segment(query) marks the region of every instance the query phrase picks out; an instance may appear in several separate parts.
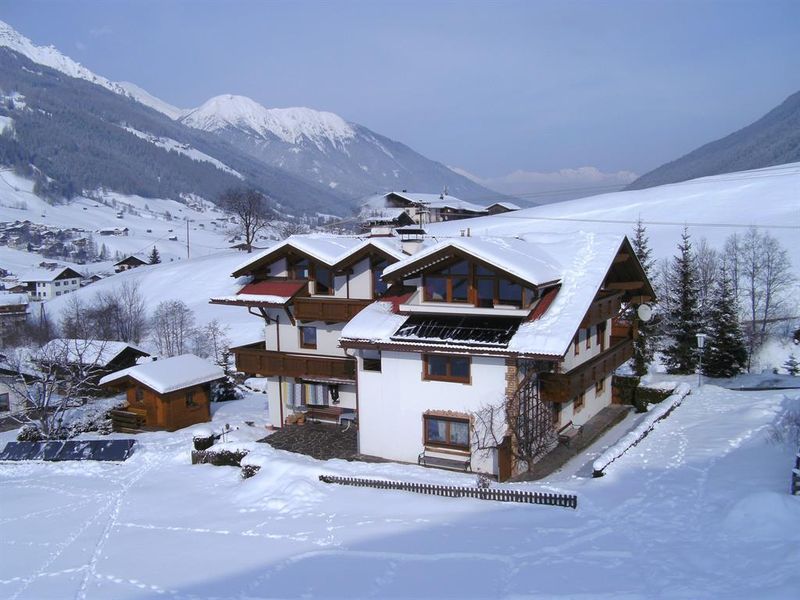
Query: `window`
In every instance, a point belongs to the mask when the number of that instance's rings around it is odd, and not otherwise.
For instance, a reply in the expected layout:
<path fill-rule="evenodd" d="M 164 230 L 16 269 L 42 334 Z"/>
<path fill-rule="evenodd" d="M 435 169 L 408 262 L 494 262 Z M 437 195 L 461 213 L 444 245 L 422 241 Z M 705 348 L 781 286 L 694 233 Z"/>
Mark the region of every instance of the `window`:
<path fill-rule="evenodd" d="M 600 394 L 604 391 L 605 385 L 605 378 L 601 378 L 596 381 L 595 386 L 595 393 L 596 395 Z"/>
<path fill-rule="evenodd" d="M 308 259 L 301 257 L 290 258 L 287 259 L 287 270 L 289 279 L 300 280 L 304 280 L 309 278 L 309 263 Z"/>
<path fill-rule="evenodd" d="M 424 415 L 425 445 L 440 446 L 465 450 L 469 450 L 469 421 L 465 419 Z"/>
<path fill-rule="evenodd" d="M 194 391 L 190 391 L 186 393 L 186 406 L 189 408 L 197 407 L 199 405 L 198 404 L 195 400 L 195 393 Z"/>
<path fill-rule="evenodd" d="M 135 399 L 136 403 L 140 404 L 144 404 L 144 392 L 142 388 L 138 387 L 135 390 Z"/>
<path fill-rule="evenodd" d="M 55 284 L 56 287 L 60 287 L 61 283 L 62 282 L 56 281 Z"/>
<path fill-rule="evenodd" d="M 465 261 L 460 261 L 444 269 L 423 277 L 424 301 L 435 301 L 465 303 L 469 301 L 469 264 Z"/>
<path fill-rule="evenodd" d="M 591 345 L 591 340 L 592 336 L 591 327 L 590 327 L 586 329 L 586 349 L 590 349 Z"/>
<path fill-rule="evenodd" d="M 61 296 L 61 292 L 59 291 L 57 291 L 56 294 L 56 296 Z"/>
<path fill-rule="evenodd" d="M 602 352 L 605 348 L 605 342 L 606 322 L 604 321 L 597 325 L 597 342 Z"/>
<path fill-rule="evenodd" d="M 383 271 L 388 265 L 388 261 L 384 259 L 374 259 L 371 263 L 372 285 L 372 294 L 373 298 L 378 298 L 384 295 L 388 288 L 387 283 L 382 280 L 381 277 Z"/>
<path fill-rule="evenodd" d="M 0 411 L 10 411 L 10 397 L 9 393 L 0 393 Z"/>
<path fill-rule="evenodd" d="M 317 347 L 317 331 L 316 327 L 304 326 L 299 327 L 300 337 L 300 344 L 301 348 L 316 349 Z"/>
<path fill-rule="evenodd" d="M 442 355 L 435 354 L 423 355 L 423 379 L 430 380 L 453 382 L 465 383 L 469 384 L 471 379 L 471 360 L 469 356 Z"/>
<path fill-rule="evenodd" d="M 315 295 L 334 295 L 334 275 L 332 270 L 325 266 L 319 265 L 315 265 L 314 271 L 315 287 Z"/>
<path fill-rule="evenodd" d="M 368 371 L 381 372 L 381 355 L 380 351 L 365 351 L 363 355 L 363 370 Z"/>
<path fill-rule="evenodd" d="M 574 337 L 573 343 L 574 347 L 574 355 L 577 356 L 580 354 L 580 330 L 577 331 Z"/>
<path fill-rule="evenodd" d="M 585 392 L 579 395 L 579 396 L 575 398 L 573 405 L 573 412 L 577 412 L 583 408 L 585 399 Z"/>

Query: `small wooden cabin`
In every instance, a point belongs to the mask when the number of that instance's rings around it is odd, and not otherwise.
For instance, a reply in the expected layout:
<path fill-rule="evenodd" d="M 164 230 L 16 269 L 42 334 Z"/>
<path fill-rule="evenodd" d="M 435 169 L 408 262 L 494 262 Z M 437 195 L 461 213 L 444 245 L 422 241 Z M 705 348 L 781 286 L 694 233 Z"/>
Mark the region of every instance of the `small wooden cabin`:
<path fill-rule="evenodd" d="M 162 430 L 173 431 L 198 423 L 210 421 L 211 384 L 224 378 L 223 369 L 197 356 L 187 354 L 142 364 L 108 375 L 100 381 L 101 385 L 126 390 L 128 406 L 123 410 L 111 412 L 116 431 Z"/>

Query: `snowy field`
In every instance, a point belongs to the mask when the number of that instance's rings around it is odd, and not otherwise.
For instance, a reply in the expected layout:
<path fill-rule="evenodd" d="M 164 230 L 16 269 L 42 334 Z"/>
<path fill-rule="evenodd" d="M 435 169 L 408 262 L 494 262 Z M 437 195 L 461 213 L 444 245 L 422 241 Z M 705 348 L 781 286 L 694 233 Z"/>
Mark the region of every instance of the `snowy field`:
<path fill-rule="evenodd" d="M 800 498 L 787 495 L 793 449 L 767 442 L 770 426 L 787 403 L 786 392 L 733 392 L 708 385 L 692 394 L 640 444 L 610 466 L 605 477 L 591 480 L 585 469 L 603 444 L 545 482 L 516 485 L 520 488 L 577 493 L 578 510 L 421 496 L 403 492 L 348 488 L 319 483 L 318 474 L 325 473 L 473 485 L 473 477 L 405 465 L 322 462 L 258 445 L 263 468 L 254 478 L 242 482 L 237 468 L 189 465 L 191 428 L 173 434 L 153 433 L 137 435 L 139 450 L 124 464 L 0 464 L 0 597 L 13 599 L 90 598 L 94 599 L 351 597 L 702 598 L 798 598 L 800 579 Z M 261 435 L 266 418 L 264 395 L 254 394 L 247 399 L 219 406 L 212 425 L 241 427 L 232 437 L 244 444 Z"/>

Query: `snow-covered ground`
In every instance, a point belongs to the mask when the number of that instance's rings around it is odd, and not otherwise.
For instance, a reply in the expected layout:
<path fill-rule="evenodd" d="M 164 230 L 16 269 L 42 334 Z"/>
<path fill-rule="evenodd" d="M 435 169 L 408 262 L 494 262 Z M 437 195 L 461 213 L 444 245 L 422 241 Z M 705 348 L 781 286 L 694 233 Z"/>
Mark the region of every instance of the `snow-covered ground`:
<path fill-rule="evenodd" d="M 578 510 L 422 496 L 401 492 L 341 487 L 318 482 L 321 473 L 472 485 L 473 477 L 406 465 L 322 462 L 259 445 L 263 468 L 253 479 L 241 481 L 237 468 L 189 465 L 191 428 L 175 433 L 150 433 L 137 436 L 139 449 L 127 463 L 0 464 L 0 596 L 8 598 L 140 598 L 399 597 L 654 598 L 796 598 L 800 583 L 800 498 L 787 495 L 793 449 L 768 442 L 769 428 L 787 401 L 785 392 L 735 392 L 707 385 L 692 394 L 644 440 L 608 468 L 606 476 L 597 480 L 581 475 L 582 469 L 568 468 L 544 482 L 515 485 L 520 488 L 577 493 Z M 226 423 L 239 428 L 230 437 L 243 441 L 259 438 L 266 422 L 265 395 L 252 393 L 246 400 L 216 406 L 213 426 L 218 430 Z"/>

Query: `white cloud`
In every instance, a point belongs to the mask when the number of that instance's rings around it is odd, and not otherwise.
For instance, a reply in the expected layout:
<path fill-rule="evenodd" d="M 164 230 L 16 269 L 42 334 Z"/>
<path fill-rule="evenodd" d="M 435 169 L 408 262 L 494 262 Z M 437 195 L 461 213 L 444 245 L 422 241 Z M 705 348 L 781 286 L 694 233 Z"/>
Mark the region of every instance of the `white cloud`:
<path fill-rule="evenodd" d="M 622 188 L 637 178 L 637 174 L 630 171 L 604 172 L 594 166 L 586 166 L 575 168 L 568 168 L 547 172 L 518 170 L 500 177 L 483 178 L 458 167 L 449 167 L 455 172 L 485 187 L 502 193 L 516 196 L 536 203 L 558 201 L 603 193 Z"/>

